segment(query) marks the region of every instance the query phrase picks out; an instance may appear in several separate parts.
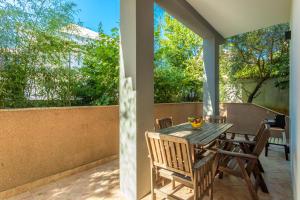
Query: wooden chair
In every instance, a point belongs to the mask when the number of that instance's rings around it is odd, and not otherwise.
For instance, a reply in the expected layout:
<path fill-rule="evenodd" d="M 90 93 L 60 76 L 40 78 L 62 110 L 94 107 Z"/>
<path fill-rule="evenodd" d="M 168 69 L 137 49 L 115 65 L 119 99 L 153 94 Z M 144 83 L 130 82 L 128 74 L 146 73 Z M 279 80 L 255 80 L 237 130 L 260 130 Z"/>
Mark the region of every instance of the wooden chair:
<path fill-rule="evenodd" d="M 226 116 L 222 116 L 216 115 L 217 116 L 210 115 L 206 115 L 208 116 L 204 116 L 203 119 L 205 122 L 212 123 L 226 123 L 226 118 L 227 120 Z M 212 143 L 205 146 L 204 149 L 208 149 L 208 150 L 215 146 L 217 144 L 215 140 L 213 143 L 212 141 Z M 220 139 L 225 139 L 227 137 L 227 133 L 225 133 L 219 136 Z M 206 151 L 199 151 L 198 149 L 198 154 L 200 154 L 200 155 L 204 152 Z M 219 143 L 218 146 L 220 145 Z"/>
<path fill-rule="evenodd" d="M 268 143 L 266 144 L 265 151 L 265 155 L 267 158 L 268 154 L 268 150 L 270 145 L 272 145 L 283 146 L 284 148 L 285 153 L 285 157 L 287 161 L 289 160 L 289 156 L 290 150 L 287 140 L 285 130 L 286 123 L 286 119 L 285 115 L 281 115 L 279 114 L 277 115 L 276 115 L 274 120 L 267 120 L 267 123 L 270 124 L 271 128 L 271 132 L 277 134 L 272 134 L 272 135 L 269 139 Z"/>
<path fill-rule="evenodd" d="M 170 199 L 178 199 L 173 193 L 182 187 L 185 186 L 194 190 L 194 199 L 197 200 L 203 198 L 206 194 L 210 194 L 210 199 L 213 199 L 213 189 L 214 171 L 213 166 L 214 158 L 214 154 L 212 154 L 195 163 L 192 162 L 191 148 L 190 145 L 186 139 L 152 132 L 146 132 L 146 140 L 149 153 L 151 168 L 151 189 L 152 199 L 156 199 L 156 194 L 159 193 L 163 198 Z M 159 177 L 163 177 L 172 181 L 172 185 L 176 181 L 182 185 L 173 188 L 171 195 L 160 190 L 157 186 L 156 181 Z"/>
<path fill-rule="evenodd" d="M 260 124 L 258 129 L 256 133 L 256 134 L 241 133 L 239 132 L 231 132 L 232 136 L 231 140 L 232 139 L 234 139 L 238 136 L 242 136 L 245 140 L 250 141 L 257 141 L 263 132 L 265 126 L 263 125 L 267 123 L 266 122 L 264 119 Z"/>
<path fill-rule="evenodd" d="M 205 122 L 212 123 L 226 123 L 227 119 L 227 117 L 225 116 L 215 115 L 217 116 L 210 115 L 206 115 L 208 116 L 204 116 L 203 119 Z M 225 139 L 227 136 L 229 132 L 231 135 L 231 131 L 230 133 L 229 131 L 225 133 L 220 136 L 220 138 L 221 138 Z"/>
<path fill-rule="evenodd" d="M 172 117 L 165 117 L 167 118 L 156 119 L 156 126 L 159 128 L 157 129 L 162 129 L 167 128 L 173 126 L 173 121 Z"/>
<path fill-rule="evenodd" d="M 262 121 L 260 124 L 259 128 L 257 131 L 256 135 L 251 139 L 251 137 L 249 134 L 237 133 L 241 136 L 244 136 L 244 140 L 242 139 L 237 139 L 234 137 L 236 136 L 235 134 L 233 138 L 235 138 L 235 139 L 226 139 L 226 142 L 223 141 L 223 144 L 226 144 L 221 148 L 224 150 L 231 150 L 234 145 L 235 144 L 239 144 L 241 148 L 241 150 L 245 153 L 251 153 L 253 150 L 257 142 L 260 138 L 264 132 L 265 128 L 265 121 Z M 261 172 L 265 172 L 264 171 L 263 167 L 259 159 L 258 160 L 258 166 Z M 231 133 L 234 134 L 236 133 Z M 246 145 L 247 147 L 244 146 Z"/>
<path fill-rule="evenodd" d="M 266 143 L 265 151 L 265 155 L 267 158 L 268 154 L 269 146 L 272 145 L 283 146 L 284 148 L 285 153 L 285 157 L 288 162 L 289 158 L 290 149 L 287 141 L 285 132 L 283 132 L 285 131 L 281 132 L 281 136 L 277 137 L 270 137 L 267 144 Z M 271 128 L 271 130 L 273 130 L 277 132 L 278 132 L 277 128 Z M 281 131 L 280 129 L 279 131 Z"/>
<path fill-rule="evenodd" d="M 247 185 L 249 191 L 253 199 L 258 199 L 257 192 L 258 186 L 260 186 L 263 192 L 268 193 L 268 190 L 263 178 L 263 177 L 259 168 L 258 162 L 259 162 L 258 158 L 269 139 L 270 135 L 270 127 L 266 124 L 262 124 L 263 130 L 256 142 L 252 150 L 251 150 L 247 144 L 249 142 L 242 141 L 238 142 L 239 146 L 232 151 L 218 150 L 216 158 L 218 161 L 217 171 L 228 173 L 240 177 L 244 179 Z M 250 177 L 252 173 L 255 179 L 255 183 L 253 186 Z M 237 166 L 241 171 L 236 170 Z"/>

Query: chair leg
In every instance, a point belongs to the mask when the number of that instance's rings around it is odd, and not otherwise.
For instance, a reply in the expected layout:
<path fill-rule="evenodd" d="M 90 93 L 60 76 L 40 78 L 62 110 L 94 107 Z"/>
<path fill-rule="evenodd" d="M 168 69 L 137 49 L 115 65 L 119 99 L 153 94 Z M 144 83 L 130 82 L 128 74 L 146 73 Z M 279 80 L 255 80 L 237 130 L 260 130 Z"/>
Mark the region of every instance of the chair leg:
<path fill-rule="evenodd" d="M 198 191 L 199 193 L 198 188 L 199 188 L 198 185 L 198 174 L 199 173 L 195 172 L 194 177 L 194 200 L 198 200 L 199 198 L 199 194 Z"/>
<path fill-rule="evenodd" d="M 261 163 L 259 159 L 257 164 L 258 164 L 259 171 L 260 170 L 263 174 L 265 172 Z"/>
<path fill-rule="evenodd" d="M 285 156 L 287 161 L 289 160 L 289 155 L 288 157 L 289 151 L 289 147 L 286 145 L 284 145 L 285 152 Z"/>
<path fill-rule="evenodd" d="M 235 133 L 231 133 L 231 138 L 229 139 L 235 139 Z"/>
<path fill-rule="evenodd" d="M 244 179 L 248 187 L 248 188 L 253 200 L 258 200 L 258 196 L 254 188 L 250 178 L 248 175 L 247 171 L 245 170 L 243 161 L 238 158 L 237 157 L 237 161 L 242 173 Z"/>
<path fill-rule="evenodd" d="M 209 190 L 209 194 L 210 200 L 213 200 L 213 184 Z"/>
<path fill-rule="evenodd" d="M 151 198 L 152 200 L 156 200 L 156 195 L 154 190 L 155 186 L 156 178 L 156 173 L 154 173 L 155 168 L 154 170 L 152 166 L 151 167 Z"/>
<path fill-rule="evenodd" d="M 172 180 L 172 190 L 176 189 L 175 188 L 175 182 L 176 181 Z"/>
<path fill-rule="evenodd" d="M 268 155 L 268 151 L 269 143 L 267 143 L 265 147 L 265 157 L 269 156 Z"/>
<path fill-rule="evenodd" d="M 256 182 L 256 186 L 260 187 L 262 191 L 262 192 L 267 193 L 269 193 L 267 186 L 261 173 L 260 172 L 260 171 L 258 166 L 255 166 L 253 170 L 253 174 L 255 178 Z"/>
<path fill-rule="evenodd" d="M 218 174 L 220 175 L 218 175 L 220 179 L 222 179 L 223 173 L 224 172 L 219 171 L 219 164 L 220 154 L 217 154 L 214 160 L 213 168 L 212 173 L 213 171 L 213 177 L 214 179 L 216 175 Z"/>
<path fill-rule="evenodd" d="M 219 176 L 218 174 L 219 179 L 223 179 L 223 172 L 219 171 Z"/>
<path fill-rule="evenodd" d="M 269 193 L 267 186 L 261 174 L 258 175 L 260 182 L 260 186 L 263 192 L 265 193 Z"/>

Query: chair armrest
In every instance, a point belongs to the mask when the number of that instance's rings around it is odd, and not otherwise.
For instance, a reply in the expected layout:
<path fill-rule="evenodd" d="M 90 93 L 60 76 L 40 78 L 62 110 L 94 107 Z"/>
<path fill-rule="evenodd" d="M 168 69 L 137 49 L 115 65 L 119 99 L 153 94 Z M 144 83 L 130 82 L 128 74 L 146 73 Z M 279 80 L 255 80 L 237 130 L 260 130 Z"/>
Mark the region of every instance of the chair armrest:
<path fill-rule="evenodd" d="M 238 135 L 242 135 L 255 136 L 254 134 L 246 133 L 236 132 L 230 131 L 226 131 L 226 133 L 237 134 Z"/>
<path fill-rule="evenodd" d="M 245 135 L 245 133 L 237 132 L 230 131 L 226 131 L 226 133 L 231 133 L 241 135 Z"/>
<path fill-rule="evenodd" d="M 270 127 L 270 130 L 273 131 L 283 131 L 281 132 L 285 131 L 285 129 L 278 127 Z"/>
<path fill-rule="evenodd" d="M 250 154 L 241 153 L 228 151 L 222 150 L 220 149 L 216 152 L 219 154 L 227 155 L 230 156 L 239 158 L 251 160 L 256 159 L 258 159 L 258 157 L 254 155 Z"/>
<path fill-rule="evenodd" d="M 244 136 L 246 140 L 249 140 L 249 136 L 255 136 L 255 135 L 247 133 L 235 132 L 229 131 L 225 132 L 228 133 L 232 134 L 231 140 L 232 139 L 236 138 L 235 137 L 235 135 L 237 135 Z"/>
<path fill-rule="evenodd" d="M 200 160 L 195 163 L 193 167 L 195 170 L 199 169 L 205 165 L 209 160 L 214 159 L 215 154 L 211 153 L 213 154 L 208 154 L 210 155 L 206 156 Z"/>
<path fill-rule="evenodd" d="M 229 139 L 221 140 L 223 139 L 219 139 L 217 140 L 222 142 L 237 143 L 243 143 L 251 145 L 255 145 L 257 143 L 255 141 L 243 140 L 239 140 Z"/>

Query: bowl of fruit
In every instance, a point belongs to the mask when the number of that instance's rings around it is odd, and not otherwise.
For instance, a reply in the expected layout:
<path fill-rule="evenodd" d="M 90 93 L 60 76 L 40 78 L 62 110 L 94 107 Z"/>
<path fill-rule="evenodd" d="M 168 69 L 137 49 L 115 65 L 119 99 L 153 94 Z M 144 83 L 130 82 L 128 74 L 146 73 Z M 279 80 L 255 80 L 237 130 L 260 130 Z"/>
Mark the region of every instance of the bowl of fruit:
<path fill-rule="evenodd" d="M 189 117 L 188 120 L 189 121 L 191 125 L 194 129 L 201 128 L 203 124 L 203 122 L 202 118 L 193 117 Z"/>

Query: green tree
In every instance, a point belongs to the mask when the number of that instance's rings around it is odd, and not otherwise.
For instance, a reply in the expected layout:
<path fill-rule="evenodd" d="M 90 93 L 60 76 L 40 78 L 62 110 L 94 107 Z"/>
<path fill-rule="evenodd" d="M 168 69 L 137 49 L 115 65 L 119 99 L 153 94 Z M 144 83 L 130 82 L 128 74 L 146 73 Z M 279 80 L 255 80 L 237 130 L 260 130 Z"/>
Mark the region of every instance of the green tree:
<path fill-rule="evenodd" d="M 108 35 L 103 32 L 101 27 L 99 29 L 100 31 L 98 40 L 92 42 L 86 46 L 86 51 L 84 59 L 84 66 L 80 70 L 83 77 L 81 82 L 77 90 L 77 97 L 81 98 L 85 104 L 94 105 L 105 105 L 118 104 L 119 66 L 119 34 L 118 29 L 113 29 L 111 35 Z"/>
<path fill-rule="evenodd" d="M 163 102 L 201 101 L 202 97 L 202 85 L 203 63 L 201 58 L 202 52 L 202 39 L 171 16 L 165 13 L 163 20 L 157 22 L 155 29 L 155 69 L 154 76 L 155 102 L 159 103 Z"/>
<path fill-rule="evenodd" d="M 165 14 L 164 20 L 159 23 L 156 30 L 155 37 L 160 37 L 154 41 L 158 42 L 157 43 L 157 48 L 155 54 L 155 62 L 157 67 L 163 66 L 174 67 L 183 69 L 187 67 L 189 63 L 187 62 L 191 59 L 198 56 L 200 57 L 202 52 L 202 45 L 203 41 L 199 36 L 171 16 L 167 14 Z"/>
<path fill-rule="evenodd" d="M 44 100 L 61 100 L 70 104 L 70 100 L 74 98 L 71 93 L 70 89 L 71 83 L 69 78 L 72 70 L 66 68 L 66 64 L 69 54 L 80 47 L 73 42 L 64 35 L 61 30 L 74 21 L 75 9 L 75 4 L 65 0 L 45 0 L 41 1 L 35 0 L 20 0 L 10 1 L 0 0 L 0 66 L 0 101 L 3 107 L 28 107 L 30 96 L 35 95 Z M 69 87 L 59 87 L 60 83 L 66 83 Z M 65 76 L 58 77 L 54 74 L 60 74 Z M 57 85 L 49 87 L 50 83 Z"/>
<path fill-rule="evenodd" d="M 266 81 L 272 78 L 277 78 L 276 87 L 288 87 L 289 57 L 289 43 L 285 39 L 285 31 L 289 30 L 289 26 L 286 24 L 282 24 L 243 34 L 229 38 L 226 45 L 224 45 L 221 62 L 221 74 L 227 78 L 227 81 L 237 84 L 242 80 L 251 79 L 256 81 L 255 87 L 250 91 L 244 88 L 242 89 L 247 93 L 248 97 L 247 102 L 251 103 L 259 94 L 260 89 Z"/>

